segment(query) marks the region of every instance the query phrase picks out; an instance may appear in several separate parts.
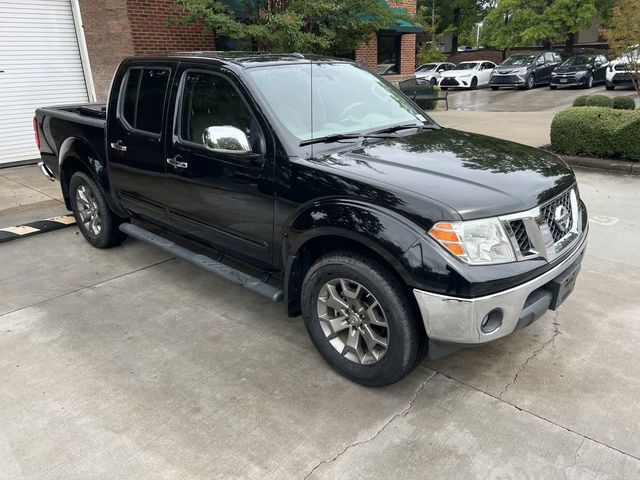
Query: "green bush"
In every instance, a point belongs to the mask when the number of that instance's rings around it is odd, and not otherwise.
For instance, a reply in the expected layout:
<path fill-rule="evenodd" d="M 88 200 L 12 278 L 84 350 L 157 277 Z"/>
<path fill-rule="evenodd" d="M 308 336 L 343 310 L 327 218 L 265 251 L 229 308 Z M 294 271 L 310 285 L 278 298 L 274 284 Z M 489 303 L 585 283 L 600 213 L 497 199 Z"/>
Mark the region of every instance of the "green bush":
<path fill-rule="evenodd" d="M 437 107 L 438 101 L 434 99 L 435 100 L 424 100 L 417 102 L 420 107 L 425 110 L 433 110 Z M 441 88 L 438 86 L 433 86 L 434 96 L 438 97 L 440 94 Z"/>
<path fill-rule="evenodd" d="M 629 97 L 622 96 L 618 97 L 613 97 L 613 108 L 623 110 L 635 110 L 636 106 L 634 99 Z"/>
<path fill-rule="evenodd" d="M 558 113 L 553 120 L 551 127 L 551 143 L 556 152 L 563 154 L 625 159 L 629 160 L 640 161 L 640 110 L 633 111 L 599 107 L 579 107 L 566 110 Z"/>
<path fill-rule="evenodd" d="M 586 106 L 587 99 L 589 98 L 589 95 L 581 95 L 576 98 L 573 103 L 573 107 L 581 107 Z"/>
<path fill-rule="evenodd" d="M 612 98 L 605 95 L 590 95 L 586 100 L 586 106 L 593 106 L 602 107 L 613 108 L 613 102 Z"/>

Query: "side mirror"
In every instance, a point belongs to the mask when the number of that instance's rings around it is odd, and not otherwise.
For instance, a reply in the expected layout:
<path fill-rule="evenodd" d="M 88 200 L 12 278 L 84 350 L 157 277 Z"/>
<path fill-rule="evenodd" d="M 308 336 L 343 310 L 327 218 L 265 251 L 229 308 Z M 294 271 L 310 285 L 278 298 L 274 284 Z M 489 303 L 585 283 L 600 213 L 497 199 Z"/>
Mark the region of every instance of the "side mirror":
<path fill-rule="evenodd" d="M 233 126 L 212 126 L 205 129 L 203 136 L 203 145 L 209 150 L 216 152 L 231 154 L 245 154 L 251 152 L 251 148 L 246 134 L 238 128 Z"/>

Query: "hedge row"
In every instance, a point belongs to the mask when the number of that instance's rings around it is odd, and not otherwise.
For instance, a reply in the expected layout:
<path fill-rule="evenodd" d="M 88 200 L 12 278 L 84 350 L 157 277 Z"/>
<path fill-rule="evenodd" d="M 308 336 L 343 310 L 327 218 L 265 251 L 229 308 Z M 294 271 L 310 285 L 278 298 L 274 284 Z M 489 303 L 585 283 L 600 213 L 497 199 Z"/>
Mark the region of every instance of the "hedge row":
<path fill-rule="evenodd" d="M 615 97 L 611 97 L 604 95 L 583 95 L 575 98 L 573 105 L 574 107 L 595 106 L 627 110 L 634 110 L 636 106 L 634 98 L 621 96 Z"/>
<path fill-rule="evenodd" d="M 555 151 L 562 154 L 625 159 L 629 160 L 640 161 L 640 111 L 618 110 L 610 108 L 585 106 L 587 107 L 572 108 L 558 113 L 553 120 L 551 127 L 551 142 Z"/>

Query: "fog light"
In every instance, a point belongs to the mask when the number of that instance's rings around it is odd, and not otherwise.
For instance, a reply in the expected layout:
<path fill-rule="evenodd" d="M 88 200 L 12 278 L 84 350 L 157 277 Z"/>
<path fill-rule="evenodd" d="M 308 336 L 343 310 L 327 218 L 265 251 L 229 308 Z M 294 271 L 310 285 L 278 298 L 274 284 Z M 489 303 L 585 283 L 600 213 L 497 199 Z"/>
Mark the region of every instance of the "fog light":
<path fill-rule="evenodd" d="M 501 309 L 497 308 L 489 312 L 484 318 L 481 324 L 481 331 L 486 334 L 491 333 L 497 329 L 502 325 L 503 319 L 503 313 Z"/>

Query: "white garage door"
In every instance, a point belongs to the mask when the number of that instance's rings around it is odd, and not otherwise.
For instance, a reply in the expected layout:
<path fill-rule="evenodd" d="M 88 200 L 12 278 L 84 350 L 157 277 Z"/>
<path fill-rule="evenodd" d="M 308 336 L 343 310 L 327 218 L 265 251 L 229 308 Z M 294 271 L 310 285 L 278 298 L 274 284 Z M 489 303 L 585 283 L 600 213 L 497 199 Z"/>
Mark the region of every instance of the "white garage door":
<path fill-rule="evenodd" d="M 33 135 L 33 121 L 34 111 L 37 107 L 58 104 L 88 102 L 88 94 L 75 24 L 71 0 L 0 0 L 0 165 L 39 158 Z"/>

